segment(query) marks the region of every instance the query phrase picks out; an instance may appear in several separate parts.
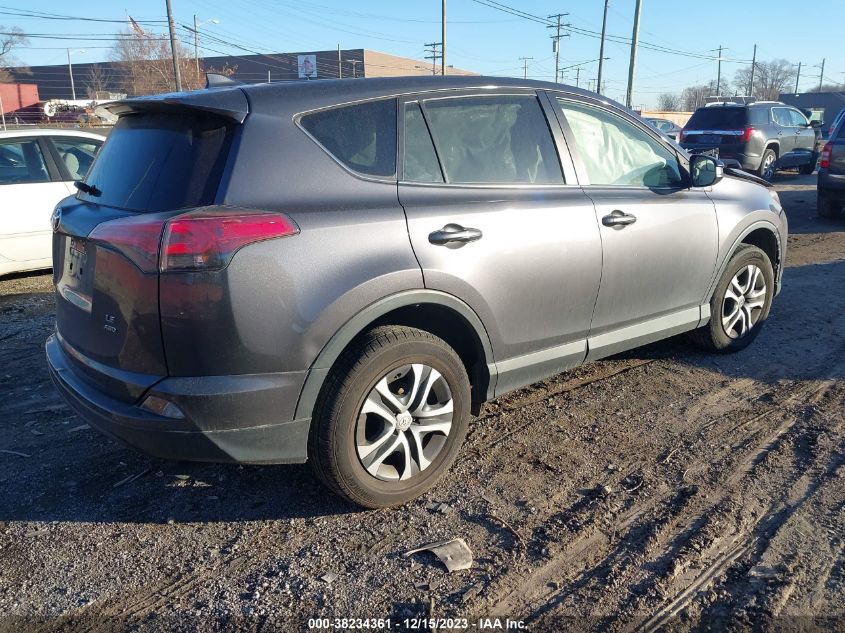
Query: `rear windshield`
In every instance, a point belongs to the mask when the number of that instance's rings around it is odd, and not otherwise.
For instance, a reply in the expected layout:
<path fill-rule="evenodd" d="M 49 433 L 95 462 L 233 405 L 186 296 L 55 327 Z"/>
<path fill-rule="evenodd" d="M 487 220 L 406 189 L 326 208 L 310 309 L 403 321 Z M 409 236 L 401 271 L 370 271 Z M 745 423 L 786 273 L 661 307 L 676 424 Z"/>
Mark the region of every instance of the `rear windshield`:
<path fill-rule="evenodd" d="M 702 108 L 695 111 L 685 127 L 690 130 L 740 129 L 746 125 L 747 109 L 745 108 L 728 106 L 712 106 L 714 107 Z"/>
<path fill-rule="evenodd" d="M 102 192 L 97 196 L 80 192 L 77 198 L 95 203 L 139 212 L 166 211 L 212 204 L 217 191 L 232 135 L 232 125 L 218 117 L 192 114 L 156 114 L 132 114 L 121 117 L 96 159 L 85 181 Z"/>

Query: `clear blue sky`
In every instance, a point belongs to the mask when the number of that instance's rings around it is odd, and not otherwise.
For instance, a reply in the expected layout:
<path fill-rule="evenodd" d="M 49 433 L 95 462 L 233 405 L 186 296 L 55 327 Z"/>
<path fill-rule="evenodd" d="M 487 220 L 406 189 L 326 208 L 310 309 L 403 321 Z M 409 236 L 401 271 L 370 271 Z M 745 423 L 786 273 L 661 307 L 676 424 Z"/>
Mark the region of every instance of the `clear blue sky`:
<path fill-rule="evenodd" d="M 818 83 L 819 65 L 825 57 L 825 83 L 845 82 L 845 43 L 840 36 L 831 37 L 824 25 L 845 23 L 845 0 L 811 0 L 801 3 L 790 0 L 643 0 L 640 40 L 671 52 L 640 47 L 634 104 L 652 106 L 661 92 L 678 92 L 686 86 L 716 79 L 715 48 L 724 45 L 722 73 L 731 80 L 736 70 L 751 60 L 753 44 L 758 44 L 758 60 L 781 58 L 803 63 L 801 87 L 807 88 Z M 206 24 L 201 31 L 256 52 L 280 52 L 342 48 L 366 48 L 422 60 L 425 42 L 440 41 L 440 0 L 389 1 L 385 0 L 311 0 L 289 1 L 255 0 L 172 0 L 176 23 L 191 24 L 195 13 L 202 22 L 216 17 L 220 24 Z M 501 12 L 473 0 L 447 0 L 447 64 L 490 75 L 523 75 L 521 57 L 529 57 L 528 76 L 540 79 L 554 79 L 554 57 L 549 29 L 540 23 Z M 124 20 L 129 14 L 152 32 L 164 32 L 165 0 L 125 0 L 121 2 L 68 2 L 64 0 L 0 0 L 0 24 L 19 27 L 28 33 L 97 39 L 62 39 L 30 38 L 30 46 L 15 53 L 19 60 L 30 65 L 67 63 L 66 47 L 86 50 L 73 52 L 73 61 L 92 62 L 108 59 L 109 35 L 125 27 L 120 23 L 45 19 L 8 14 L 29 10 L 90 18 Z M 564 20 L 577 29 L 561 41 L 561 67 L 599 58 L 599 39 L 585 32 L 600 32 L 604 0 L 503 0 L 501 4 L 538 16 L 569 12 Z M 608 41 L 605 52 L 606 95 L 623 101 L 628 71 L 629 45 Z M 631 38 L 635 0 L 610 0 L 607 31 L 610 36 Z M 232 46 L 208 39 L 203 40 L 207 55 L 249 53 Z M 580 76 L 582 86 L 597 75 L 597 62 L 583 65 Z M 567 71 L 563 82 L 575 84 L 575 69 Z M 180 37 L 187 40 L 189 33 L 179 28 Z"/>

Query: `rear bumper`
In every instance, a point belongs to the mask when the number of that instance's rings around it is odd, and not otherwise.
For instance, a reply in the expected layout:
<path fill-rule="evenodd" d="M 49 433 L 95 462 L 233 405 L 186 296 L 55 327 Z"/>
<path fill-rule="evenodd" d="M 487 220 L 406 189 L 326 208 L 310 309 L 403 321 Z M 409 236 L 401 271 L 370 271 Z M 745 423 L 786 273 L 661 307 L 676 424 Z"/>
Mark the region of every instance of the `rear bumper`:
<path fill-rule="evenodd" d="M 220 377 L 166 378 L 150 389 L 147 395 L 156 395 L 176 404 L 185 414 L 183 420 L 160 416 L 133 404 L 124 402 L 100 391 L 79 376 L 54 334 L 46 342 L 47 363 L 52 381 L 65 400 L 84 421 L 100 431 L 146 454 L 165 459 L 197 461 L 245 463 L 297 463 L 306 461 L 310 419 L 291 420 L 294 410 L 307 372 L 295 372 L 282 374 Z"/>
<path fill-rule="evenodd" d="M 681 147 L 694 154 L 703 150 L 714 149 L 719 149 L 719 159 L 730 159 L 738 161 L 743 169 L 747 171 L 756 171 L 760 166 L 762 158 L 761 154 L 753 154 L 737 151 L 737 146 L 714 146 L 690 143 L 680 143 Z"/>

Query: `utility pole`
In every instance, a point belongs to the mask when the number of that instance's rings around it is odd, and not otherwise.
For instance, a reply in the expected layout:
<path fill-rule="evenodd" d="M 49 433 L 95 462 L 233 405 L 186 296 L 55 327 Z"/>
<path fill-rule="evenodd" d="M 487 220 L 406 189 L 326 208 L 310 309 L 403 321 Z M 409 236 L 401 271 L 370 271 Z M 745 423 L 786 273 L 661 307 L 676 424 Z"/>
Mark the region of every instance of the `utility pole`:
<path fill-rule="evenodd" d="M 568 24 L 562 24 L 560 19 L 568 15 L 568 13 L 564 13 L 548 16 L 549 19 L 556 19 L 556 24 L 546 27 L 556 29 L 555 35 L 551 36 L 553 40 L 553 50 L 555 53 L 555 83 L 559 83 L 559 64 L 560 40 L 563 36 L 568 38 L 569 34 L 565 34 L 561 35 L 561 28 L 571 26 Z"/>
<path fill-rule="evenodd" d="M 423 45 L 426 47 L 426 52 L 431 53 L 424 58 L 426 59 L 430 59 L 432 64 L 432 74 L 435 75 L 437 74 L 437 60 L 442 58 L 442 53 L 438 53 L 438 47 L 442 46 L 442 43 L 439 42 L 427 43 Z"/>
<path fill-rule="evenodd" d="M 579 66 L 577 67 L 576 68 L 576 87 L 580 87 L 580 66 Z"/>
<path fill-rule="evenodd" d="M 342 68 L 341 51 L 340 44 L 338 44 L 337 49 L 338 71 L 338 78 L 342 80 Z"/>
<path fill-rule="evenodd" d="M 172 58 L 174 70 L 176 91 L 181 93 L 182 89 L 181 74 L 180 69 L 178 55 L 174 21 L 172 11 L 171 0 L 166 0 L 166 6 L 172 55 Z"/>
<path fill-rule="evenodd" d="M 798 66 L 795 85 L 795 89 L 794 90 L 795 94 L 798 94 L 798 90 L 802 64 L 799 60 Z"/>
<path fill-rule="evenodd" d="M 629 109 L 632 105 L 632 101 L 634 88 L 634 82 L 639 31 L 639 26 L 642 4 L 642 0 L 636 0 L 635 12 L 632 35 L 631 53 L 629 65 L 629 69 L 628 82 L 626 94 L 626 104 Z"/>
<path fill-rule="evenodd" d="M 0 96 L 0 118 L 2 118 L 2 122 L 3 130 L 6 131 L 6 126 L 5 113 L 2 101 L 2 96 Z"/>
<path fill-rule="evenodd" d="M 823 58 L 821 65 L 821 70 L 819 80 L 819 90 L 817 91 L 821 92 L 823 84 L 824 73 L 825 59 Z"/>
<path fill-rule="evenodd" d="M 70 79 L 70 83 L 72 92 L 72 99 L 76 101 L 76 97 L 74 81 L 72 69 L 71 56 L 71 52 L 68 47 L 67 52 L 68 66 Z"/>
<path fill-rule="evenodd" d="M 196 70 L 198 77 L 200 71 L 199 67 L 198 48 L 198 24 L 197 15 L 195 14 L 193 15 L 194 31 L 194 42 L 195 54 Z"/>
<path fill-rule="evenodd" d="M 605 0 L 601 35 L 600 52 L 597 84 L 600 89 L 602 81 L 603 65 L 607 17 L 609 0 Z"/>
<path fill-rule="evenodd" d="M 441 75 L 445 76 L 446 72 L 446 0 L 442 0 L 441 25 Z"/>
<path fill-rule="evenodd" d="M 753 93 L 754 79 L 756 67 L 756 58 L 757 46 L 755 43 L 753 53 L 751 70 L 749 88 L 748 92 L 748 96 L 753 97 Z"/>
<path fill-rule="evenodd" d="M 525 79 L 527 79 L 527 70 L 528 60 L 533 60 L 533 57 L 520 57 L 519 59 L 523 62 L 524 78 Z"/>
<path fill-rule="evenodd" d="M 720 45 L 718 49 L 717 72 L 716 93 L 716 97 L 721 96 L 721 89 L 720 91 L 721 83 L 721 69 L 722 53 L 723 47 Z"/>
<path fill-rule="evenodd" d="M 356 59 L 347 59 L 346 61 L 351 64 L 352 64 L 353 74 L 353 79 L 358 77 L 357 76 L 357 64 L 361 63 L 361 61 Z"/>

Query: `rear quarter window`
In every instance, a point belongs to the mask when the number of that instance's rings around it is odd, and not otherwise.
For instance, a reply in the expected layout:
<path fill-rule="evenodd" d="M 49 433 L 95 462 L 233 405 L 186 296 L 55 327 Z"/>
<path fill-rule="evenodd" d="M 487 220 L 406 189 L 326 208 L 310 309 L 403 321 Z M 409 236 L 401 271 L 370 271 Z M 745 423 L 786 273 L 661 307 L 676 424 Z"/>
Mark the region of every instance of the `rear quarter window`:
<path fill-rule="evenodd" d="M 395 98 L 338 107 L 303 115 L 299 124 L 336 159 L 351 170 L 365 175 L 391 178 L 396 174 L 397 133 L 397 106 Z"/>

